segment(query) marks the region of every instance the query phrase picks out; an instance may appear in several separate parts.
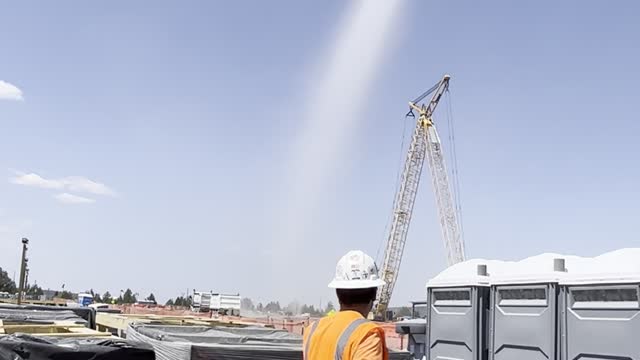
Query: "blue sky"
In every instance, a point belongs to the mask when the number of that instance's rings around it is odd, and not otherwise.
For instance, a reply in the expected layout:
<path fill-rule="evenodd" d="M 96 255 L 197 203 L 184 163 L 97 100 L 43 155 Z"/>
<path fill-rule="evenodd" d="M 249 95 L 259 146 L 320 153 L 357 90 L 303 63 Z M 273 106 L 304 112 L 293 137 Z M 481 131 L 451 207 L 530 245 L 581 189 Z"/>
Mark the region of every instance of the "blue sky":
<path fill-rule="evenodd" d="M 396 6 L 376 61 L 362 91 L 364 101 L 351 103 L 353 80 L 347 71 L 335 92 L 348 90 L 343 98 L 319 110 L 309 105 L 318 87 L 333 93 L 324 76 L 355 5 L 341 1 L 305 2 L 155 2 L 153 7 L 123 1 L 94 5 L 65 1 L 53 3 L 4 5 L 0 15 L 0 80 L 19 88 L 24 100 L 0 99 L 0 171 L 6 172 L 0 185 L 0 265 L 11 273 L 17 269 L 21 236 L 31 238 L 31 278 L 45 287 L 116 292 L 127 287 L 165 299 L 194 288 L 238 292 L 259 300 L 323 302 L 333 298 L 327 287 L 338 257 L 356 247 L 375 255 L 385 235 L 399 165 L 403 123 L 407 102 L 449 72 L 468 257 L 517 259 L 547 251 L 591 256 L 617 248 L 637 246 L 639 130 L 637 111 L 640 55 L 638 44 L 640 4 L 630 1 L 457 2 L 407 1 Z M 393 303 L 402 303 L 423 296 L 425 281 L 444 268 L 445 260 L 429 178 L 421 186 Z M 350 126 L 336 147 L 330 122 L 348 116 Z M 304 152 L 306 141 L 322 146 L 333 160 L 323 162 Z M 358 43 L 375 44 L 379 28 L 373 23 Z M 443 139 L 448 139 L 444 110 L 435 114 Z M 300 224 L 298 231 L 285 236 L 281 227 L 291 219 Z M 33 173 L 45 180 L 29 178 L 31 186 L 16 184 L 15 177 Z M 370 61 L 356 56 L 348 64 Z"/>

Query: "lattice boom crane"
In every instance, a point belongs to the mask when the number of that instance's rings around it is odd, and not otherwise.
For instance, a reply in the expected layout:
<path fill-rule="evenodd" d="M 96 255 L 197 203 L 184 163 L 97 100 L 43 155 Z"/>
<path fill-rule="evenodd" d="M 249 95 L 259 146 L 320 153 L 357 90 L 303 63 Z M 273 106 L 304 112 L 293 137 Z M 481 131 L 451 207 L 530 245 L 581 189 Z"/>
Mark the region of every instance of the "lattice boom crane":
<path fill-rule="evenodd" d="M 392 224 L 386 245 L 381 271 L 381 277 L 386 283 L 379 291 L 376 303 L 375 314 L 377 318 L 384 318 L 397 278 L 419 184 L 425 157 L 428 159 L 436 201 L 443 239 L 445 244 L 448 266 L 465 260 L 465 255 L 463 242 L 454 201 L 450 187 L 441 144 L 436 128 L 432 120 L 432 116 L 441 98 L 448 89 L 450 76 L 446 74 L 442 80 L 418 98 L 409 103 L 412 115 L 414 110 L 419 114 L 417 122 L 408 151 L 395 200 Z M 426 104 L 418 105 L 422 100 L 433 92 L 430 102 Z"/>

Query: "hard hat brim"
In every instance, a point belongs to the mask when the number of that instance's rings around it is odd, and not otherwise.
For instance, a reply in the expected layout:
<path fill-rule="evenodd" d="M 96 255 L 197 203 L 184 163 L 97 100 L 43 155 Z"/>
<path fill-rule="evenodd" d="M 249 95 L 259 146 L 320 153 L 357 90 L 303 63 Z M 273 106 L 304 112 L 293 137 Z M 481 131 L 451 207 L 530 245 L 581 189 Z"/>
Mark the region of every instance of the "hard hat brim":
<path fill-rule="evenodd" d="M 359 289 L 379 287 L 386 284 L 383 280 L 379 279 L 374 280 L 334 280 L 329 283 L 328 287 L 336 289 Z"/>

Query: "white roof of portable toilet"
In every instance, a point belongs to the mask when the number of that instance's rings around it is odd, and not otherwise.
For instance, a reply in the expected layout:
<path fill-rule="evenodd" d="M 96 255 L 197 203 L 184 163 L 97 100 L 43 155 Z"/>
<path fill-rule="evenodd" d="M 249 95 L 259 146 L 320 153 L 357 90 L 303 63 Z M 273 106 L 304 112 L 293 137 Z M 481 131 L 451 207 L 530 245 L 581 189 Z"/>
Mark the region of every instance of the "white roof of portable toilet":
<path fill-rule="evenodd" d="M 472 259 L 451 266 L 446 269 L 436 276 L 427 282 L 427 287 L 443 287 L 466 286 L 490 286 L 489 280 L 489 276 L 478 275 L 478 265 L 486 265 L 489 272 L 493 269 L 500 267 L 503 263 L 502 261 L 479 259 Z"/>
<path fill-rule="evenodd" d="M 556 258 L 565 260 L 565 269 L 582 262 L 583 258 L 571 255 L 563 255 L 555 253 L 545 253 L 527 258 L 516 262 L 505 262 L 505 265 L 500 272 L 493 275 L 491 281 L 492 284 L 520 284 L 543 283 L 557 283 L 569 275 L 566 271 L 556 271 L 554 266 Z"/>
<path fill-rule="evenodd" d="M 472 259 L 449 267 L 428 282 L 426 287 L 477 286 L 487 286 L 495 284 L 556 283 L 577 283 L 622 282 L 640 281 L 640 248 L 629 248 L 614 251 L 592 258 L 581 257 L 573 255 L 564 255 L 553 253 L 546 253 L 534 256 L 518 261 L 508 261 L 477 259 Z M 554 266 L 555 259 L 565 259 L 565 271 L 555 271 Z M 481 276 L 477 274 L 477 267 L 480 263 L 487 265 L 487 276 Z"/>
<path fill-rule="evenodd" d="M 582 284 L 615 283 L 640 282 L 640 248 L 625 248 L 610 252 L 591 258 L 584 258 L 579 262 L 571 266 L 567 265 L 567 276 L 561 280 L 561 284 Z"/>

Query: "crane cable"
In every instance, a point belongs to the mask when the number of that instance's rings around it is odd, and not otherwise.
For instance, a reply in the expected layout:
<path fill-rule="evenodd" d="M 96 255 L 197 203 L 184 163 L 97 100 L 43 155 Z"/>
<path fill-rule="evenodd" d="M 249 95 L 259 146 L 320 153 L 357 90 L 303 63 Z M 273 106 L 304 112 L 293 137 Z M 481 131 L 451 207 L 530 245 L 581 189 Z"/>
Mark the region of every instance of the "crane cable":
<path fill-rule="evenodd" d="M 446 91 L 447 113 L 448 139 L 451 147 L 452 171 L 453 188 L 454 196 L 455 210 L 457 215 L 460 233 L 460 236 L 463 246 L 465 246 L 464 239 L 464 229 L 462 215 L 462 204 L 459 177 L 457 154 L 455 142 L 455 124 L 452 111 L 452 103 L 450 91 L 448 87 Z"/>
<path fill-rule="evenodd" d="M 394 196 L 396 196 L 400 186 L 401 174 L 403 170 L 403 161 L 405 158 L 405 154 L 404 150 L 406 141 L 406 136 L 407 120 L 410 116 L 415 119 L 415 115 L 410 112 L 405 115 L 403 120 L 402 137 L 400 148 L 400 156 L 397 168 L 396 181 L 395 185 Z M 376 264 L 381 264 L 379 261 L 379 257 L 382 246 L 387 240 L 388 231 L 394 218 L 394 214 L 395 198 L 391 206 L 391 217 L 385 226 L 383 235 L 378 245 L 375 260 Z"/>

